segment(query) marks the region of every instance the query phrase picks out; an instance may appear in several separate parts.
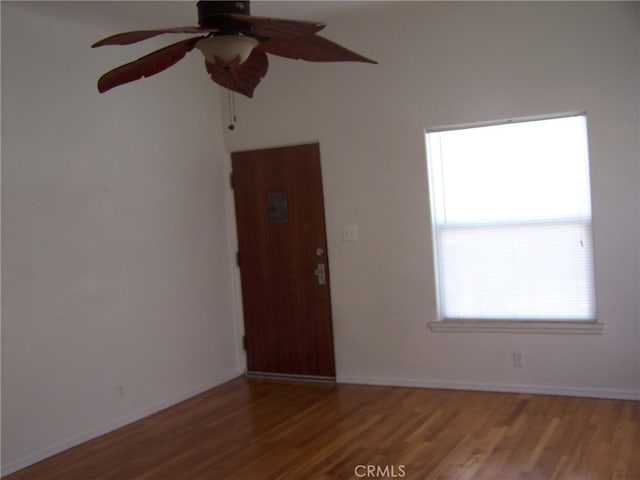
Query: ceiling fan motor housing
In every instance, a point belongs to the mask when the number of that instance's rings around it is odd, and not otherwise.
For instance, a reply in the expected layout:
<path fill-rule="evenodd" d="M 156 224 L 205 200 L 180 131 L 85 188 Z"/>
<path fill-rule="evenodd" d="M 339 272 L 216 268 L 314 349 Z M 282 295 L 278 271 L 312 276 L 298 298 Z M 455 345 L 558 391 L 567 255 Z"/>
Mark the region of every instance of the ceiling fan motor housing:
<path fill-rule="evenodd" d="M 208 28 L 214 27 L 218 25 L 217 21 L 221 15 L 230 14 L 237 14 L 250 15 L 250 1 L 208 1 L 202 0 L 197 2 L 198 16 L 199 27 Z"/>

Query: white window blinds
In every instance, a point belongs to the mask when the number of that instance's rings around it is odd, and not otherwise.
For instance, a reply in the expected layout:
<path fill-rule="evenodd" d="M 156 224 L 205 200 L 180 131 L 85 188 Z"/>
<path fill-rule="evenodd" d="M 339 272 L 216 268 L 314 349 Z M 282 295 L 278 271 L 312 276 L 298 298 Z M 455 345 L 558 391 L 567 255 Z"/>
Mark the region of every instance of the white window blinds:
<path fill-rule="evenodd" d="M 586 116 L 577 116 L 428 132 L 427 143 L 440 316 L 445 319 L 494 320 L 595 320 L 595 313 L 589 168 Z"/>

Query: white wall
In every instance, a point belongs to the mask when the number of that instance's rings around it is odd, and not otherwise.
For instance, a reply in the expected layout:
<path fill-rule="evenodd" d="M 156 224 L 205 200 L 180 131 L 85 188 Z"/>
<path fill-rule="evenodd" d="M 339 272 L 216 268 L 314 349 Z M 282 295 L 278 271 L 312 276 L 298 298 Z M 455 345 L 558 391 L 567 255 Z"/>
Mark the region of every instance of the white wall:
<path fill-rule="evenodd" d="M 375 2 L 349 15 L 331 18 L 322 34 L 380 62 L 376 64 L 313 64 L 270 57 L 270 70 L 251 100 L 238 100 L 239 127 L 225 135 L 228 151 L 319 141 L 322 155 L 338 377 L 340 381 L 559 393 L 640 398 L 639 319 L 638 131 L 639 55 L 637 3 L 547 2 L 531 3 Z M 606 326 L 603 335 L 449 333 L 431 332 L 426 324 L 436 319 L 436 309 L 423 132 L 425 128 L 583 110 L 587 110 L 590 132 L 598 317 Z M 341 242 L 341 227 L 352 223 L 359 226 L 359 242 Z M 524 368 L 512 368 L 512 351 L 523 352 Z"/>
<path fill-rule="evenodd" d="M 638 59 L 639 79 L 640 77 L 640 35 L 638 35 Z M 640 107 L 638 113 L 638 128 L 637 141 L 640 145 Z M 636 8 L 637 18 L 637 24 L 640 29 L 640 8 Z M 640 377 L 640 355 L 638 355 L 638 373 L 639 377 Z M 639 146 L 638 159 L 638 164 L 640 164 L 640 148 Z M 638 322 L 639 339 L 640 337 L 640 319 Z M 640 87 L 638 90 L 639 105 L 640 103 Z M 640 275 L 640 261 L 638 267 Z M 640 299 L 640 289 L 638 292 L 638 296 Z M 640 209 L 638 209 L 638 213 L 640 216 Z M 640 167 L 639 172 L 640 174 Z M 640 182 L 640 175 L 639 180 Z M 640 226 L 640 220 L 639 223 Z"/>
<path fill-rule="evenodd" d="M 89 49 L 95 40 L 134 25 L 116 25 L 107 30 L 90 24 L 91 11 L 107 14 L 112 7 L 106 3 L 2 3 L 2 469 L 4 474 L 144 415 L 240 374 L 240 355 L 233 316 L 226 200 L 227 183 L 218 88 L 205 75 L 201 59 L 193 56 L 160 75 L 99 95 L 95 85 L 101 73 L 166 43 L 166 39 L 140 46 Z M 117 386 L 125 386 L 124 399 L 118 400 Z M 81 22 L 72 12 L 87 16 Z"/>

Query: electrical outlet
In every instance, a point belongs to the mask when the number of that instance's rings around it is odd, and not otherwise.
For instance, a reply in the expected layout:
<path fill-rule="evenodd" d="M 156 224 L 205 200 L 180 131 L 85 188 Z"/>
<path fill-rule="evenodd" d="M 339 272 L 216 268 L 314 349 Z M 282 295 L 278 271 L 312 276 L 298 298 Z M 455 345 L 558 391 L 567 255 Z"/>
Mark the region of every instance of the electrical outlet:
<path fill-rule="evenodd" d="M 356 225 L 344 225 L 343 228 L 343 241 L 357 241 L 358 239 L 358 226 Z"/>
<path fill-rule="evenodd" d="M 126 398 L 126 390 L 125 386 L 119 384 L 116 388 L 116 398 L 117 402 L 123 402 Z"/>
<path fill-rule="evenodd" d="M 523 356 L 522 352 L 519 352 L 516 351 L 512 352 L 512 359 L 513 367 L 516 368 L 522 368 L 524 367 Z"/>

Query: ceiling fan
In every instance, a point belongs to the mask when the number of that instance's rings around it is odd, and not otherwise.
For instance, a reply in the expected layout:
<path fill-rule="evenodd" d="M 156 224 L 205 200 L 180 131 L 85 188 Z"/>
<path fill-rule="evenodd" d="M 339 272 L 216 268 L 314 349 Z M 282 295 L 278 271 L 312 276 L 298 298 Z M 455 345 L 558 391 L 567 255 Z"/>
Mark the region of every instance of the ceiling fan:
<path fill-rule="evenodd" d="M 202 35 L 177 42 L 105 73 L 98 81 L 98 91 L 102 93 L 120 85 L 157 74 L 175 64 L 195 47 L 205 56 L 205 68 L 213 81 L 230 90 L 251 97 L 256 87 L 268 70 L 268 54 L 294 59 L 318 62 L 353 61 L 378 63 L 316 34 L 326 26 L 318 22 L 250 16 L 250 1 L 197 1 L 199 26 L 193 26 L 124 32 L 110 36 L 95 43 L 92 47 L 108 45 L 128 45 L 167 33 L 190 33 Z"/>

